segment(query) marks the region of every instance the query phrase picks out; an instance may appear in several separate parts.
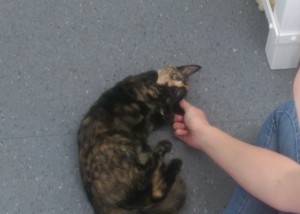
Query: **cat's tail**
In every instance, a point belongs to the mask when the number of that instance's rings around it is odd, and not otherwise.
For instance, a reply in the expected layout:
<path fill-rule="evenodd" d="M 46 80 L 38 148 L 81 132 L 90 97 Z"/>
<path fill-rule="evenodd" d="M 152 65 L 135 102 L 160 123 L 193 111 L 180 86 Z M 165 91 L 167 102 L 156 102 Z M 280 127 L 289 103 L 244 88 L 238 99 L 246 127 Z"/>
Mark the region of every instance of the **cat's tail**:
<path fill-rule="evenodd" d="M 185 194 L 186 196 L 185 190 L 185 186 L 182 180 L 178 175 L 177 177 L 169 192 L 165 198 L 161 201 L 159 202 L 143 208 L 136 213 L 143 214 L 174 214 L 178 213 L 180 208 L 182 207 L 185 200 Z"/>

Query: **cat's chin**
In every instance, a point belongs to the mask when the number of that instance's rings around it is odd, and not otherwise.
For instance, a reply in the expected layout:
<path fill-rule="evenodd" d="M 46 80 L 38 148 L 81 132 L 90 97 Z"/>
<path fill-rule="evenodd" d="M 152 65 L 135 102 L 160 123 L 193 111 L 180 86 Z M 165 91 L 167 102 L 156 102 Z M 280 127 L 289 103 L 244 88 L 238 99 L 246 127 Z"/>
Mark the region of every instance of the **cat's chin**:
<path fill-rule="evenodd" d="M 187 90 L 183 87 L 179 87 L 181 88 L 177 88 L 175 89 L 176 101 L 179 102 L 186 96 L 187 92 Z"/>
<path fill-rule="evenodd" d="M 186 95 L 187 93 L 187 89 L 184 87 L 177 87 L 171 86 L 173 87 L 169 87 L 169 91 L 171 100 L 172 100 L 171 102 L 175 104 L 175 103 L 179 103 Z"/>

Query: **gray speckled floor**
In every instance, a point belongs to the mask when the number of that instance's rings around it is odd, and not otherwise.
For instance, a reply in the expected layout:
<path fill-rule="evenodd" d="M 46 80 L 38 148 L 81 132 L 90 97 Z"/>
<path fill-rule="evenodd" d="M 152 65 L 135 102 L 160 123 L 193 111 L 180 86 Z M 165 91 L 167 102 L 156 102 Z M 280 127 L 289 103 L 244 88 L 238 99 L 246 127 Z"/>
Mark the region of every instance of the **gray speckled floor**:
<path fill-rule="evenodd" d="M 268 30 L 264 14 L 258 11 L 254 0 L 211 1 L 207 0 L 166 1 L 152 0 L 111 1 L 95 0 L 86 1 L 78 0 L 16 0 L 14 1 L 1 1 L 0 14 L 0 167 L 0 211 L 5 214 L 57 213 L 70 214 L 93 213 L 82 189 L 77 166 L 75 136 L 80 119 L 99 94 L 127 75 L 166 65 L 178 65 L 194 63 L 204 66 L 202 72 L 195 75 L 191 83 L 192 89 L 188 97 L 191 103 L 203 107 L 212 123 L 233 135 L 250 143 L 254 142 L 259 126 L 271 110 L 280 103 L 291 98 L 293 78 L 296 70 L 271 71 L 267 63 L 264 51 Z M 182 213 L 218 213 L 225 207 L 235 183 L 203 154 L 187 148 L 173 137 L 170 128 L 164 128 L 152 134 L 149 141 L 153 142 L 166 137 L 175 143 L 171 156 L 180 157 L 184 162 L 182 174 L 188 186 L 188 197 Z"/>

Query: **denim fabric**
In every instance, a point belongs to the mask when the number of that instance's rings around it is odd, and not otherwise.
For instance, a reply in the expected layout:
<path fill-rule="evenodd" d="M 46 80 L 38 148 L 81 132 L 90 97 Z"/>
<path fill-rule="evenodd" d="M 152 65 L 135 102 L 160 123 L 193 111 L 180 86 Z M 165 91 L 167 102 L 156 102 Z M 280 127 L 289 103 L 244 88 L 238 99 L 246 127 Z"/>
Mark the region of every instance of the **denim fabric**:
<path fill-rule="evenodd" d="M 276 109 L 267 119 L 262 126 L 256 141 L 256 145 L 265 148 L 269 149 L 289 157 L 299 163 L 300 161 L 300 139 L 299 122 L 296 111 L 294 101 L 288 101 Z M 225 209 L 223 213 L 226 214 L 268 214 L 279 213 L 277 211 L 260 201 L 248 193 L 242 188 L 239 185 L 235 190 L 231 199 L 228 205 Z"/>

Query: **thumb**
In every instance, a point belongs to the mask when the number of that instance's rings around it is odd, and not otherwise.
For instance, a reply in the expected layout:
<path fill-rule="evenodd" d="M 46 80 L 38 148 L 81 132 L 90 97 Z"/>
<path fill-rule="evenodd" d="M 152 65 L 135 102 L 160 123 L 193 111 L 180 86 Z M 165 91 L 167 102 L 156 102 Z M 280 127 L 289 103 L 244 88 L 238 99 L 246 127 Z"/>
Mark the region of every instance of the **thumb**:
<path fill-rule="evenodd" d="M 192 105 L 184 99 L 182 99 L 180 103 L 180 107 L 186 112 L 188 109 L 188 108 L 192 107 Z"/>

